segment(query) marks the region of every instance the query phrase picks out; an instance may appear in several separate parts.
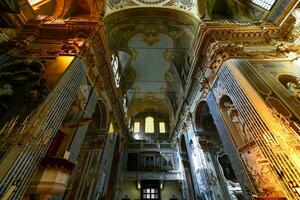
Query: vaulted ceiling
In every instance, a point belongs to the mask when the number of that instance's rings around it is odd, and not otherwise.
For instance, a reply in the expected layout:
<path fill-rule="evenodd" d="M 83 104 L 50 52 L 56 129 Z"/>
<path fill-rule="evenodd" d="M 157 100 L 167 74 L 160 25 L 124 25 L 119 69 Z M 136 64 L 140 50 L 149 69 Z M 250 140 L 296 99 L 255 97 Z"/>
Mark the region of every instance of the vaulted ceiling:
<path fill-rule="evenodd" d="M 205 22 L 216 24 L 227 24 L 239 22 L 240 23 L 257 22 L 266 18 L 268 11 L 258 6 L 250 0 L 180 0 L 176 1 L 170 0 L 111 0 L 107 1 L 93 0 L 49 0 L 40 5 L 32 5 L 38 14 L 50 14 L 49 19 L 55 18 L 59 18 L 68 20 L 73 19 L 83 21 L 101 21 L 103 15 L 108 35 L 109 43 L 111 52 L 118 57 L 121 68 L 121 76 L 120 87 L 123 93 L 127 98 L 128 111 L 127 116 L 134 116 L 143 112 L 160 112 L 168 115 L 171 123 L 174 118 L 183 94 L 190 68 L 190 56 L 193 51 L 193 43 L 196 36 L 199 23 Z"/>
<path fill-rule="evenodd" d="M 120 11 L 106 17 L 105 22 L 108 28 L 110 45 L 113 52 L 118 55 L 122 67 L 121 86 L 124 94 L 126 94 L 128 102 L 128 115 L 131 116 L 143 112 L 154 112 L 167 113 L 172 120 L 177 107 L 190 66 L 187 62 L 194 38 L 198 21 L 193 16 L 183 12 L 176 11 L 169 9 L 161 9 L 157 8 L 149 9 L 137 8 L 130 10 Z"/>

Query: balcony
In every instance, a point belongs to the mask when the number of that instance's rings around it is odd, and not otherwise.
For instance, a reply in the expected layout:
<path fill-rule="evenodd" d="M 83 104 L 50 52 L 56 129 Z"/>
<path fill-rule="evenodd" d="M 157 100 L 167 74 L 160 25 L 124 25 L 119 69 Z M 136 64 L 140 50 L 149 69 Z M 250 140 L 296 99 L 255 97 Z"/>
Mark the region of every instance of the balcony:
<path fill-rule="evenodd" d="M 68 159 L 61 157 L 45 157 L 41 163 L 42 167 L 34 177 L 29 185 L 27 193 L 34 196 L 38 199 L 45 199 L 50 197 L 50 195 L 63 193 L 66 189 L 67 182 L 70 175 L 75 166 L 75 163 L 68 160 Z"/>

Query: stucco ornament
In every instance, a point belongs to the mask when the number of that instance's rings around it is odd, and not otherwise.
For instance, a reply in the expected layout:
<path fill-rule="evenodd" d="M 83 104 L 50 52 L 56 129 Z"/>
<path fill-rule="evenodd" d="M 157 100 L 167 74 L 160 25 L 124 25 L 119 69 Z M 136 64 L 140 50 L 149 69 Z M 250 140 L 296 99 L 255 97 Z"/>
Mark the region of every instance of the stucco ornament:
<path fill-rule="evenodd" d="M 218 80 L 213 89 L 214 90 L 212 90 L 217 102 L 219 103 L 222 96 L 224 95 L 228 95 L 228 93 L 223 84 L 219 81 Z"/>
<path fill-rule="evenodd" d="M 269 162 L 266 160 L 261 151 L 258 147 L 255 147 L 250 150 L 246 152 L 241 154 L 241 156 L 249 173 L 250 173 L 254 180 L 257 189 L 259 194 L 263 197 L 277 197 L 284 196 L 284 195 L 281 190 L 279 184 L 273 174 L 269 165 Z"/>

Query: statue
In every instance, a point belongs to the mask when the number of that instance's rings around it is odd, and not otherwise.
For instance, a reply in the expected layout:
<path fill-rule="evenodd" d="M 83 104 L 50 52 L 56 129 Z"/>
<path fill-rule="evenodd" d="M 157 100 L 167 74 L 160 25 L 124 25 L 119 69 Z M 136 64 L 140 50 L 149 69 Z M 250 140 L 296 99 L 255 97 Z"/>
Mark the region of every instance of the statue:
<path fill-rule="evenodd" d="M 299 101 L 300 99 L 300 80 L 297 80 L 296 84 L 295 82 L 288 82 L 287 85 L 288 90 L 294 95 L 292 96 L 295 96 Z"/>
<path fill-rule="evenodd" d="M 61 52 L 62 54 L 73 55 L 78 54 L 81 49 L 86 45 L 85 40 L 81 38 L 73 38 L 75 39 L 70 39 L 66 41 L 63 41 L 63 43 L 61 47 L 62 52 Z"/>
<path fill-rule="evenodd" d="M 13 96 L 13 94 L 12 85 L 10 84 L 6 84 L 2 87 L 0 87 L 0 97 L 9 96 Z"/>
<path fill-rule="evenodd" d="M 224 105 L 226 109 L 227 114 L 230 118 L 232 122 L 235 126 L 237 130 L 241 136 L 242 139 L 244 144 L 248 143 L 250 140 L 250 136 L 248 132 L 245 127 L 245 124 L 241 118 L 240 120 L 239 114 L 237 110 L 233 104 L 234 103 L 226 102 L 225 101 Z"/>

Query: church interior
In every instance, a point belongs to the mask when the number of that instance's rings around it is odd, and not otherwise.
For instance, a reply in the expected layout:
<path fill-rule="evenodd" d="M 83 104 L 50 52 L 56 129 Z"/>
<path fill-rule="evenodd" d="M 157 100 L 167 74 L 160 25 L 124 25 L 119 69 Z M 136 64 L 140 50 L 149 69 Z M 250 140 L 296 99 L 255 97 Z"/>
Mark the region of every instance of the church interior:
<path fill-rule="evenodd" d="M 0 0 L 0 200 L 300 200 L 300 5 L 299 0 Z"/>

